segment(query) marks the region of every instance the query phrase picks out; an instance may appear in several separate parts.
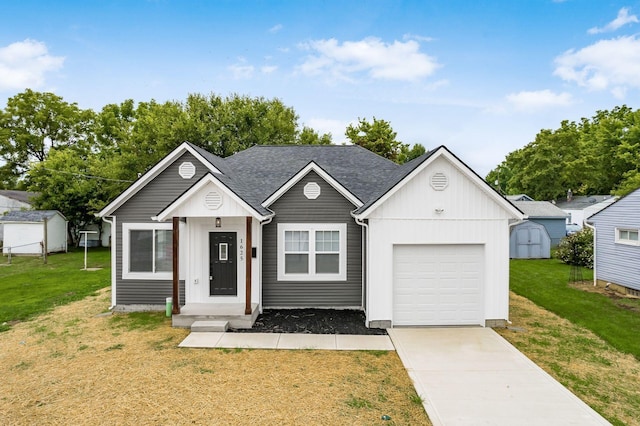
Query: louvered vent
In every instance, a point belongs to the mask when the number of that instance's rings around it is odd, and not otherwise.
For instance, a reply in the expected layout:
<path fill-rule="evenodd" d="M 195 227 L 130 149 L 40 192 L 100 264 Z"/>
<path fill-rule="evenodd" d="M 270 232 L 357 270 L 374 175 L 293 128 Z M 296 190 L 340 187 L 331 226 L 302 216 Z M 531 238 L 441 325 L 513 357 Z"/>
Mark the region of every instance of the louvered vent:
<path fill-rule="evenodd" d="M 432 188 L 438 191 L 441 191 L 445 189 L 448 185 L 448 178 L 445 174 L 441 172 L 437 172 L 431 176 L 431 184 Z"/>
<path fill-rule="evenodd" d="M 183 162 L 179 167 L 179 175 L 184 179 L 190 179 L 195 175 L 196 169 L 192 162 Z"/>
<path fill-rule="evenodd" d="M 222 197 L 220 193 L 216 191 L 212 191 L 208 193 L 207 193 L 204 201 L 205 205 L 208 209 L 215 210 L 219 208 L 222 204 Z"/>
<path fill-rule="evenodd" d="M 305 185 L 303 192 L 306 198 L 311 199 L 317 199 L 321 193 L 321 189 L 319 185 L 314 182 L 310 182 Z"/>

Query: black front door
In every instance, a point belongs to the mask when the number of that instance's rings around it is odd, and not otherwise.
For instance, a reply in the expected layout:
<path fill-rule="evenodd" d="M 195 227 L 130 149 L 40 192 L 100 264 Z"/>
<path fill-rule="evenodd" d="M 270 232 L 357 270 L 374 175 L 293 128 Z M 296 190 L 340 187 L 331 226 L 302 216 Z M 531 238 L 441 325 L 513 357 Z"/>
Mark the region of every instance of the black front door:
<path fill-rule="evenodd" d="M 209 280 L 211 296 L 226 295 L 237 296 L 237 291 L 236 236 L 236 232 L 209 232 L 210 262 Z"/>

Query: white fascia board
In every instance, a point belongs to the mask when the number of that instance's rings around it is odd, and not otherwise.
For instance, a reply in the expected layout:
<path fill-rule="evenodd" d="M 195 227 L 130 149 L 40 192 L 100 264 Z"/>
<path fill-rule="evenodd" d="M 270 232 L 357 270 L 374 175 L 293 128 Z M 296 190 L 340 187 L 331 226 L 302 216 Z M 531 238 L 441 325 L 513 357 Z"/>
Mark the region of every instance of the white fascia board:
<path fill-rule="evenodd" d="M 363 204 L 355 195 L 350 192 L 336 180 L 314 162 L 312 161 L 297 173 L 274 193 L 262 203 L 263 207 L 267 208 L 288 191 L 311 171 L 315 172 L 324 180 L 357 208 L 363 205 Z"/>
<path fill-rule="evenodd" d="M 252 207 L 239 197 L 225 185 L 219 181 L 216 177 L 211 174 L 207 174 L 202 178 L 188 190 L 175 200 L 157 215 L 150 219 L 162 222 L 173 216 L 172 213 L 201 189 L 210 183 L 221 189 L 225 195 L 229 197 L 244 208 L 253 217 L 260 221 L 266 220 L 269 216 L 264 216 L 259 213 Z"/>
<path fill-rule="evenodd" d="M 359 221 L 365 219 L 374 211 L 408 182 L 421 172 L 439 157 L 444 157 L 495 201 L 499 204 L 515 218 L 522 220 L 527 217 L 513 205 L 495 191 L 483 180 L 465 164 L 443 147 L 439 147 L 438 150 L 412 171 L 400 181 L 390 190 L 365 210 L 361 213 L 355 216 Z"/>
<path fill-rule="evenodd" d="M 114 211 L 125 203 L 128 199 L 134 195 L 147 184 L 156 177 L 185 152 L 189 152 L 195 157 L 206 167 L 213 173 L 221 174 L 222 173 L 188 144 L 184 142 L 165 157 L 141 177 L 137 180 L 115 199 L 99 212 L 95 216 L 100 217 L 111 215 Z"/>

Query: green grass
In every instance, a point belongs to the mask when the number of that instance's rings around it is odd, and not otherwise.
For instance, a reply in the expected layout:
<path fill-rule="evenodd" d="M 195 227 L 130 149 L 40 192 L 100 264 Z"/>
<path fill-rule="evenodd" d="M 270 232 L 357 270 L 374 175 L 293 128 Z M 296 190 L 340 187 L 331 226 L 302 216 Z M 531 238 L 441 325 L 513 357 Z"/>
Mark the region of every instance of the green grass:
<path fill-rule="evenodd" d="M 637 335 L 640 328 L 640 301 L 627 299 L 613 299 L 605 295 L 587 292 L 568 286 L 572 268 L 556 259 L 548 260 L 511 260 L 510 285 L 512 291 L 532 301 L 538 305 L 572 322 L 589 330 L 622 352 L 631 354 L 640 360 L 640 340 Z M 593 274 L 590 269 L 582 268 L 583 280 L 593 280 Z"/>
<path fill-rule="evenodd" d="M 10 266 L 6 257 L 0 257 L 0 292 L 2 299 L 0 306 L 0 331 L 7 331 L 12 323 L 27 320 L 39 314 L 49 311 L 55 307 L 82 299 L 100 289 L 110 285 L 110 254 L 109 249 L 99 248 L 89 249 L 87 267 L 92 268 L 104 268 L 97 271 L 89 271 L 81 270 L 84 266 L 84 251 L 80 250 L 67 253 L 53 254 L 49 256 L 45 265 L 41 257 L 13 256 Z"/>

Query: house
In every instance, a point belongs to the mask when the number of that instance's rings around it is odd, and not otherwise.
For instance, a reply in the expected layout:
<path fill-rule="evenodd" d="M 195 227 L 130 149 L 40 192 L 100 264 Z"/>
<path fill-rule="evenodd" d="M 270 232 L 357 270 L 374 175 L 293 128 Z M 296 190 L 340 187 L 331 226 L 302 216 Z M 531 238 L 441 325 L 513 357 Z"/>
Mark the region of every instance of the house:
<path fill-rule="evenodd" d="M 521 259 L 531 259 L 550 258 L 551 250 L 551 239 L 547 230 L 544 225 L 528 220 L 513 223 L 510 229 L 510 258 Z"/>
<path fill-rule="evenodd" d="M 540 224 L 544 226 L 550 238 L 551 247 L 557 246 L 562 238 L 566 237 L 566 218 L 567 214 L 551 203 L 546 201 L 513 201 L 513 204 L 526 214 L 528 220 Z"/>
<path fill-rule="evenodd" d="M 55 210 L 26 210 L 24 211 L 12 211 L 0 217 L 0 221 L 4 226 L 3 254 L 16 254 L 39 255 L 43 253 L 43 247 L 47 246 L 47 253 L 67 251 L 67 220 L 61 213 Z"/>
<path fill-rule="evenodd" d="M 14 190 L 0 190 L 0 216 L 10 211 L 31 209 L 31 199 L 37 195 L 37 193 Z M 3 226 L 0 222 L 0 242 L 3 241 Z"/>
<path fill-rule="evenodd" d="M 586 223 L 595 227 L 594 263 L 594 275 L 595 283 L 603 286 L 608 284 L 618 288 L 629 294 L 640 296 L 640 188 L 639 188 L 591 216 Z"/>
<path fill-rule="evenodd" d="M 91 224 L 86 226 L 82 228 L 82 231 L 90 231 L 86 234 L 86 238 L 84 233 L 80 236 L 80 240 L 78 242 L 79 246 L 84 247 L 86 243 L 88 247 L 110 247 L 111 241 L 111 227 L 109 223 L 103 222 L 101 228 L 96 224 Z M 85 242 L 85 237 L 87 241 Z"/>
<path fill-rule="evenodd" d="M 610 195 L 572 196 L 574 195 L 569 195 L 566 200 L 556 202 L 556 206 L 562 210 L 568 215 L 566 221 L 567 224 L 576 224 L 582 227 L 585 220 L 586 220 L 594 214 L 605 208 L 618 199 Z"/>
<path fill-rule="evenodd" d="M 506 198 L 510 201 L 534 201 L 534 199 L 525 194 L 516 194 L 514 195 L 507 195 Z"/>
<path fill-rule="evenodd" d="M 364 310 L 368 327 L 384 328 L 401 325 L 494 325 L 508 320 L 509 252 L 509 221 L 521 219 L 525 216 L 444 146 L 400 166 L 358 146 L 255 146 L 223 159 L 189 143 L 181 144 L 97 214 L 112 225 L 112 305 L 115 310 L 164 309 L 165 298 L 173 297 L 173 325 L 188 326 L 197 319 L 224 318 L 234 327 L 249 327 L 263 308 L 350 308 Z"/>

